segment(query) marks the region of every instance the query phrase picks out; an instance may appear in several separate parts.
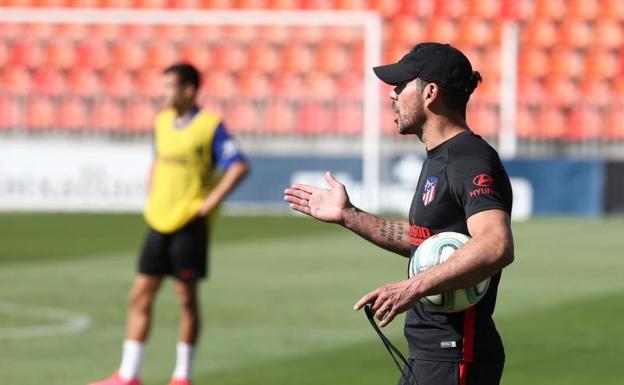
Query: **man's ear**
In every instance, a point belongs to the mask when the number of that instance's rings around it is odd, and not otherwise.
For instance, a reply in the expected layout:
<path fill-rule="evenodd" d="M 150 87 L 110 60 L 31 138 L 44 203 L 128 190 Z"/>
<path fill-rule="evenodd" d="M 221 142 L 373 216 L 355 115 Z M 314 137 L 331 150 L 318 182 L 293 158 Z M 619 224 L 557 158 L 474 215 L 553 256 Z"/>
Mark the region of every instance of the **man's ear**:
<path fill-rule="evenodd" d="M 434 83 L 429 83 L 423 88 L 423 92 L 424 104 L 427 107 L 436 100 L 437 100 L 440 94 L 440 89 L 438 85 Z"/>

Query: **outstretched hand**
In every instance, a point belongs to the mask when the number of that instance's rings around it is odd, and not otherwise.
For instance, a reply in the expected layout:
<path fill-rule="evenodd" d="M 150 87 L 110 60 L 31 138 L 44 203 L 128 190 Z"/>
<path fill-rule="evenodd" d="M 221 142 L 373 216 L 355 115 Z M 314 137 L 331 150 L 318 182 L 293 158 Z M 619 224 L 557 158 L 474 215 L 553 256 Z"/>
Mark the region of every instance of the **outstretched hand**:
<path fill-rule="evenodd" d="M 290 203 L 290 207 L 295 210 L 311 216 L 322 221 L 334 223 L 344 223 L 343 211 L 351 206 L 345 186 L 336 180 L 330 172 L 326 172 L 325 177 L 330 189 L 325 189 L 303 184 L 295 184 L 284 191 L 284 200 Z"/>

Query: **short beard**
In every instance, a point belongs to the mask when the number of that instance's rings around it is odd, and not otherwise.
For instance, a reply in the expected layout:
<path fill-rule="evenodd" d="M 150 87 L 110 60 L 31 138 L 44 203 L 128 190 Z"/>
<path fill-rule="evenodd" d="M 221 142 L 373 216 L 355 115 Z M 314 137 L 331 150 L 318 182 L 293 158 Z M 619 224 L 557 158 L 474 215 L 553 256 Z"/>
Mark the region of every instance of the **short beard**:
<path fill-rule="evenodd" d="M 403 114 L 399 112 L 398 123 L 398 133 L 402 135 L 416 134 L 420 138 L 422 135 L 422 128 L 424 124 L 425 117 L 421 110 L 411 105 Z"/>

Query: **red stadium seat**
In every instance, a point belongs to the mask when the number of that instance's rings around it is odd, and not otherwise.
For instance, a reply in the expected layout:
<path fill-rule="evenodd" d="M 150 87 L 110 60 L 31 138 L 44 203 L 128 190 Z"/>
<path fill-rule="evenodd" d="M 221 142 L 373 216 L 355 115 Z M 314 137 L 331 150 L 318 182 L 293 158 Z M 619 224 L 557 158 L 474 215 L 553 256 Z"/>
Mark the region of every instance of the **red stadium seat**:
<path fill-rule="evenodd" d="M 155 33 L 153 27 L 149 25 L 139 24 L 125 24 L 121 27 L 122 29 L 122 36 L 129 40 L 133 40 L 139 42 L 144 42 L 153 41 Z"/>
<path fill-rule="evenodd" d="M 393 19 L 401 9 L 401 3 L 398 1 L 376 0 L 369 0 L 369 8 L 376 11 L 382 18 L 387 19 Z"/>
<path fill-rule="evenodd" d="M 588 77 L 594 77 L 611 78 L 616 77 L 620 69 L 619 61 L 617 56 L 608 50 L 600 50 L 592 50 L 586 53 L 585 60 L 585 75 Z"/>
<path fill-rule="evenodd" d="M 260 39 L 265 40 L 270 43 L 280 45 L 284 44 L 290 40 L 292 31 L 292 28 L 286 26 L 272 25 L 264 25 L 258 27 L 258 35 Z"/>
<path fill-rule="evenodd" d="M 595 108 L 585 105 L 579 105 L 573 109 L 569 120 L 570 124 L 566 134 L 567 140 L 577 141 L 596 140 L 601 138 L 604 124 L 601 112 Z"/>
<path fill-rule="evenodd" d="M 230 104 L 226 110 L 225 116 L 227 117 L 227 123 L 229 130 L 236 134 L 255 133 L 259 128 L 259 122 L 263 121 L 259 117 L 257 112 L 252 103 L 243 101 L 237 101 Z"/>
<path fill-rule="evenodd" d="M 161 95 L 162 71 L 154 68 L 146 68 L 137 72 L 136 76 L 134 78 L 134 88 L 136 93 L 141 97 L 156 98 Z"/>
<path fill-rule="evenodd" d="M 292 10 L 296 10 L 301 8 L 301 1 L 299 0 L 268 0 L 267 5 L 268 9 L 280 9 L 285 10 L 287 9 Z"/>
<path fill-rule="evenodd" d="M 332 9 L 333 4 L 331 0 L 302 0 L 301 7 L 304 9 L 316 10 L 323 9 Z"/>
<path fill-rule="evenodd" d="M 493 32 L 493 24 L 484 19 L 470 18 L 462 19 L 462 20 L 459 26 L 459 35 L 458 42 L 467 45 L 465 46 L 482 47 L 488 46 L 493 40 L 494 35 Z"/>
<path fill-rule="evenodd" d="M 348 56 L 350 60 L 350 72 L 359 73 L 363 73 L 364 71 L 365 59 L 364 44 L 363 42 L 354 45 L 350 47 L 351 49 L 350 53 Z"/>
<path fill-rule="evenodd" d="M 4 96 L 0 96 L 0 131 L 13 130 L 22 126 L 23 122 L 22 123 L 24 114 L 21 113 L 16 99 L 10 96 L 6 96 L 2 95 Z"/>
<path fill-rule="evenodd" d="M 505 19 L 524 21 L 530 20 L 534 18 L 535 8 L 534 0 L 502 0 L 501 5 L 501 10 L 500 16 Z"/>
<path fill-rule="evenodd" d="M 578 78 L 582 76 L 584 68 L 584 64 L 582 56 L 578 53 L 576 51 L 564 48 L 557 48 L 552 51 L 550 58 L 549 73 L 556 76 Z"/>
<path fill-rule="evenodd" d="M 248 51 L 246 68 L 253 71 L 258 71 L 264 73 L 272 73 L 276 71 L 279 66 L 279 55 L 273 45 L 266 42 L 260 41 L 249 47 Z"/>
<path fill-rule="evenodd" d="M 361 135 L 363 132 L 363 118 L 362 103 L 339 103 L 336 107 L 333 119 L 336 134 L 349 135 Z"/>
<path fill-rule="evenodd" d="M 401 59 L 406 53 L 410 51 L 413 46 L 407 43 L 391 43 L 390 41 L 390 45 L 384 50 L 383 55 L 384 55 L 383 59 L 383 63 L 390 63 L 395 62 Z"/>
<path fill-rule="evenodd" d="M 163 24 L 155 26 L 155 38 L 158 40 L 162 40 L 176 43 L 184 41 L 189 38 L 189 31 L 186 25 L 180 24 Z"/>
<path fill-rule="evenodd" d="M 294 111 L 292 106 L 285 102 L 271 101 L 267 107 L 265 113 L 265 117 L 263 126 L 271 133 L 276 134 L 288 134 L 294 131 L 296 124 Z"/>
<path fill-rule="evenodd" d="M 335 133 L 337 129 L 334 122 L 332 122 L 331 113 L 328 108 L 317 103 L 304 103 L 299 109 L 297 116 L 297 133 L 305 135 L 325 134 L 330 133 Z"/>
<path fill-rule="evenodd" d="M 611 83 L 611 87 L 612 93 L 614 100 L 619 102 L 621 103 L 624 99 L 624 77 L 619 77 L 615 78 Z"/>
<path fill-rule="evenodd" d="M 100 5 L 105 8 L 133 8 L 133 5 L 134 1 L 132 0 L 100 0 Z"/>
<path fill-rule="evenodd" d="M 332 77 L 322 73 L 317 72 L 309 73 L 304 80 L 304 88 L 306 91 L 305 96 L 306 100 L 327 102 L 333 99 L 337 96 L 337 91 L 335 82 Z"/>
<path fill-rule="evenodd" d="M 478 71 L 481 73 L 483 68 L 488 66 L 488 64 L 484 62 L 483 57 L 484 59 L 483 51 L 482 49 L 461 44 L 454 46 L 462 51 L 469 60 L 473 68 L 473 70 Z"/>
<path fill-rule="evenodd" d="M 549 70 L 549 59 L 545 50 L 539 48 L 529 47 L 520 49 L 518 64 L 519 75 L 526 77 L 541 78 L 547 75 Z"/>
<path fill-rule="evenodd" d="M 235 5 L 236 1 L 234 0 L 203 0 L 202 4 L 204 8 L 217 9 L 228 9 L 235 8 Z"/>
<path fill-rule="evenodd" d="M 47 96 L 58 96 L 64 93 L 66 89 L 66 81 L 63 73 L 57 70 L 45 68 L 42 68 L 36 72 L 34 77 L 35 89 L 36 94 Z"/>
<path fill-rule="evenodd" d="M 557 107 L 569 107 L 579 100 L 579 96 L 580 96 L 575 82 L 569 78 L 553 76 L 546 79 L 544 83 L 544 88 L 548 96 L 548 101 Z"/>
<path fill-rule="evenodd" d="M 316 44 L 324 38 L 324 28 L 319 26 L 293 26 L 291 29 L 291 41 L 306 44 Z"/>
<path fill-rule="evenodd" d="M 95 39 L 102 40 L 108 42 L 114 41 L 122 37 L 122 29 L 119 24 L 107 23 L 98 23 L 90 25 L 89 30 L 89 37 Z"/>
<path fill-rule="evenodd" d="M 499 120 L 498 115 L 495 109 L 483 103 L 477 104 L 470 104 L 467 110 L 467 120 L 472 130 L 479 135 L 488 138 L 493 138 L 498 134 Z"/>
<path fill-rule="evenodd" d="M 56 28 L 56 38 L 69 40 L 73 42 L 81 40 L 88 36 L 88 29 L 86 24 L 80 23 L 59 23 Z"/>
<path fill-rule="evenodd" d="M 119 39 L 119 40 L 113 43 L 111 49 L 111 66 L 123 68 L 130 70 L 136 70 L 142 67 L 145 63 L 145 51 L 142 45 L 130 40 Z"/>
<path fill-rule="evenodd" d="M 459 33 L 458 27 L 456 23 L 451 19 L 442 19 L 439 18 L 435 19 L 430 19 L 427 26 L 427 40 L 429 41 L 446 42 L 444 43 L 454 44 L 458 41 Z"/>
<path fill-rule="evenodd" d="M 111 99 L 105 99 L 99 101 L 93 105 L 93 107 L 89 113 L 89 120 L 87 124 L 87 129 L 102 132 L 122 132 L 123 113 L 120 105 Z"/>
<path fill-rule="evenodd" d="M 182 61 L 193 64 L 198 70 L 202 72 L 211 68 L 212 61 L 212 57 L 208 46 L 201 41 L 194 40 L 190 40 L 182 44 L 180 48 L 180 57 Z"/>
<path fill-rule="evenodd" d="M 193 9 L 200 8 L 202 3 L 201 0 L 170 0 L 166 3 L 169 8 L 184 9 Z"/>
<path fill-rule="evenodd" d="M 112 67 L 104 71 L 102 78 L 104 89 L 107 95 L 116 98 L 127 98 L 133 96 L 134 90 L 132 78 L 129 72 L 124 69 Z"/>
<path fill-rule="evenodd" d="M 580 19 L 567 19 L 562 20 L 559 27 L 558 38 L 558 43 L 570 48 L 583 49 L 593 44 L 594 42 L 592 34 L 592 28 L 587 21 Z"/>
<path fill-rule="evenodd" d="M 413 45 L 417 42 L 424 41 L 426 37 L 426 29 L 423 22 L 413 17 L 405 15 L 397 15 L 384 24 L 384 41 L 399 44 Z"/>
<path fill-rule="evenodd" d="M 267 6 L 268 1 L 266 0 L 237 0 L 236 3 L 236 7 L 240 9 L 259 9 L 266 8 Z"/>
<path fill-rule="evenodd" d="M 543 104 L 545 99 L 545 92 L 542 83 L 538 80 L 534 78 L 530 77 L 520 77 L 517 85 L 518 103 L 522 106 L 531 106 L 535 107 Z"/>
<path fill-rule="evenodd" d="M 80 8 L 97 8 L 101 6 L 101 4 L 99 0 L 70 0 L 68 1 L 68 5 L 69 7 Z"/>
<path fill-rule="evenodd" d="M 435 2 L 430 0 L 401 0 L 400 14 L 406 14 L 420 18 L 427 19 L 433 16 L 435 8 Z"/>
<path fill-rule="evenodd" d="M 29 71 L 23 67 L 5 67 L 0 73 L 2 76 L 0 84 L 3 91 L 15 95 L 24 96 L 31 92 L 32 86 L 32 80 Z"/>
<path fill-rule="evenodd" d="M 338 91 L 340 99 L 361 102 L 363 98 L 364 94 L 363 82 L 364 82 L 363 76 L 362 76 L 357 73 L 350 72 L 339 78 L 337 83 Z"/>
<path fill-rule="evenodd" d="M 317 50 L 316 61 L 316 69 L 327 74 L 334 75 L 339 75 L 344 73 L 350 68 L 350 61 L 346 51 L 342 46 L 329 41 L 320 44 Z"/>
<path fill-rule="evenodd" d="M 624 3 L 620 0 L 602 0 L 601 8 L 603 20 L 606 19 L 611 19 L 615 20 L 620 21 L 624 20 Z"/>
<path fill-rule="evenodd" d="M 559 20 L 563 18 L 566 14 L 566 4 L 565 0 L 535 0 L 535 17 L 540 18 L 555 20 Z"/>
<path fill-rule="evenodd" d="M 32 131 L 50 130 L 56 125 L 56 109 L 50 99 L 43 97 L 37 97 L 35 98 L 31 98 L 27 101 L 26 108 L 26 126 L 27 130 Z"/>
<path fill-rule="evenodd" d="M 567 126 L 566 116 L 563 110 L 552 106 L 543 106 L 539 111 L 537 116 L 536 137 L 542 140 L 560 140 L 564 138 L 566 132 Z"/>
<path fill-rule="evenodd" d="M 624 43 L 624 33 L 619 22 L 613 20 L 603 19 L 597 22 L 594 27 L 594 33 L 592 41 L 592 46 L 607 49 L 619 49 Z"/>
<path fill-rule="evenodd" d="M 516 133 L 519 139 L 535 139 L 536 131 L 536 121 L 535 114 L 530 107 L 523 106 L 519 106 L 517 110 L 516 121 Z"/>
<path fill-rule="evenodd" d="M 55 8 L 67 6 L 66 5 L 66 1 L 64 0 L 34 0 L 32 5 L 39 7 L 57 7 Z"/>
<path fill-rule="evenodd" d="M 249 44 L 257 39 L 258 33 L 256 27 L 251 25 L 227 25 L 223 27 L 224 31 L 224 39 L 240 45 L 240 44 L 245 45 Z"/>
<path fill-rule="evenodd" d="M 43 60 L 43 53 L 40 44 L 33 39 L 19 39 L 14 42 L 11 48 L 11 54 L 10 52 L 11 59 L 10 63 L 15 66 L 21 66 L 29 68 L 36 68 L 40 66 Z"/>
<path fill-rule="evenodd" d="M 471 100 L 478 101 L 483 104 L 490 106 L 498 105 L 500 100 L 500 84 L 501 80 L 497 77 L 488 77 L 483 80 L 478 86 L 471 97 Z"/>
<path fill-rule="evenodd" d="M 94 71 L 88 69 L 74 68 L 69 72 L 68 80 L 69 92 L 74 95 L 82 97 L 94 97 L 100 94 L 102 90 L 100 79 Z"/>
<path fill-rule="evenodd" d="M 304 96 L 307 91 L 303 85 L 303 80 L 299 73 L 292 72 L 286 72 L 282 73 L 278 73 L 273 80 L 273 92 L 276 98 L 283 100 L 294 101 L 303 99 Z"/>
<path fill-rule="evenodd" d="M 548 48 L 554 45 L 557 40 L 557 29 L 555 24 L 550 19 L 534 19 L 527 23 L 522 30 L 521 35 L 521 43 L 525 45 L 543 48 Z"/>
<path fill-rule="evenodd" d="M 499 47 L 493 46 L 485 50 L 482 60 L 482 63 L 479 70 L 485 80 L 489 78 L 499 78 L 501 75 L 500 67 L 501 65 L 501 59 Z"/>
<path fill-rule="evenodd" d="M 467 12 L 467 2 L 463 0 L 435 0 L 434 14 L 439 17 L 447 19 L 458 19 L 464 16 Z"/>
<path fill-rule="evenodd" d="M 152 104 L 146 100 L 136 100 L 129 103 L 124 112 L 124 118 L 123 127 L 128 130 L 134 133 L 150 133 L 153 129 L 154 119 L 158 113 Z"/>
<path fill-rule="evenodd" d="M 22 34 L 22 30 L 23 24 L 19 23 L 14 23 L 2 22 L 0 25 L 0 40 L 12 40 L 16 38 Z"/>
<path fill-rule="evenodd" d="M 204 86 L 203 90 L 207 97 L 224 101 L 231 99 L 238 94 L 235 80 L 232 74 L 229 72 L 221 70 L 210 70 L 204 74 Z"/>
<path fill-rule="evenodd" d="M 624 141 L 624 109 L 621 104 L 618 106 L 613 106 L 608 113 L 606 117 L 605 136 L 608 140 L 613 141 Z"/>
<path fill-rule="evenodd" d="M 56 28 L 54 24 L 41 22 L 39 23 L 27 23 L 22 26 L 22 30 L 21 32 L 22 38 L 31 39 L 35 40 L 40 41 L 47 39 L 55 35 L 55 30 Z"/>
<path fill-rule="evenodd" d="M 473 16 L 480 18 L 489 20 L 493 20 L 499 18 L 501 14 L 503 1 L 497 0 L 468 0 L 467 5 L 467 13 Z"/>
<path fill-rule="evenodd" d="M 398 136 L 396 124 L 394 123 L 395 115 L 396 115 L 389 104 L 386 103 L 382 105 L 381 112 L 381 130 L 382 134 L 389 136 Z"/>
<path fill-rule="evenodd" d="M 213 57 L 213 65 L 215 69 L 226 71 L 237 72 L 245 66 L 246 60 L 246 56 L 244 51 L 239 45 L 231 43 L 221 43 L 213 49 L 212 53 Z"/>
<path fill-rule="evenodd" d="M 584 78 L 580 85 L 581 98 L 585 104 L 594 107 L 598 107 L 605 108 L 612 104 L 614 100 L 609 82 L 603 79 L 589 78 Z"/>
<path fill-rule="evenodd" d="M 365 0 L 334 0 L 334 9 L 339 10 L 365 10 L 367 7 L 367 1 Z"/>
<path fill-rule="evenodd" d="M 58 128 L 65 131 L 78 131 L 86 129 L 87 117 L 85 106 L 83 101 L 77 98 L 66 98 L 60 103 L 58 115 Z"/>
<path fill-rule="evenodd" d="M 134 7 L 139 8 L 156 9 L 165 8 L 168 1 L 164 0 L 135 0 L 134 3 Z"/>
<path fill-rule="evenodd" d="M 312 67 L 314 63 L 314 59 L 312 51 L 306 45 L 294 43 L 284 47 L 282 51 L 281 62 L 282 66 L 281 70 L 285 72 L 290 72 L 307 73 Z"/>
<path fill-rule="evenodd" d="M 173 64 L 179 61 L 179 53 L 173 45 L 173 44 L 167 41 L 162 40 L 160 41 L 154 41 L 148 44 L 146 56 L 145 65 L 152 68 L 160 69 L 164 69 Z"/>
<path fill-rule="evenodd" d="M 566 5 L 568 17 L 580 18 L 590 20 L 594 20 L 599 16 L 600 12 L 601 5 L 599 0 L 568 0 Z"/>
<path fill-rule="evenodd" d="M 239 91 L 239 95 L 247 100 L 251 100 L 256 102 L 266 100 L 270 98 L 271 85 L 267 76 L 261 73 L 244 71 L 239 76 L 237 87 Z"/>
<path fill-rule="evenodd" d="M 212 24 L 200 24 L 198 25 L 192 25 L 188 26 L 188 39 L 193 40 L 204 43 L 210 43 L 219 42 L 223 40 L 224 32 L 222 27 L 218 25 Z"/>
<path fill-rule="evenodd" d="M 364 31 L 363 27 L 357 26 L 327 26 L 325 30 L 324 38 L 325 40 L 329 39 L 340 44 L 347 45 L 351 45 L 364 40 Z"/>
<path fill-rule="evenodd" d="M 54 39 L 48 43 L 45 56 L 45 65 L 49 67 L 66 70 L 74 66 L 75 64 L 76 56 L 74 46 L 70 41 L 63 39 Z"/>
<path fill-rule="evenodd" d="M 108 46 L 103 40 L 86 40 L 79 43 L 76 50 L 77 58 L 76 63 L 79 67 L 91 69 L 102 69 L 109 65 L 110 60 Z"/>
<path fill-rule="evenodd" d="M 3 68 L 9 61 L 9 50 L 6 43 L 2 40 L 0 40 L 0 68 Z"/>

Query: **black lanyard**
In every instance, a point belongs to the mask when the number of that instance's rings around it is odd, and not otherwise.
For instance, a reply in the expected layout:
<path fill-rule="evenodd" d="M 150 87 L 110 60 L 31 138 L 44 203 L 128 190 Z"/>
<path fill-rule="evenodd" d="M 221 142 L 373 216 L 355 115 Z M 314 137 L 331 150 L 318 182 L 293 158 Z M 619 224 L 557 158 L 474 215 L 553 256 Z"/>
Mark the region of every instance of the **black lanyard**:
<path fill-rule="evenodd" d="M 406 384 L 412 384 L 418 385 L 418 382 L 410 364 L 407 361 L 398 348 L 395 347 L 386 336 L 382 333 L 374 319 L 374 315 L 371 308 L 370 304 L 364 307 L 365 313 L 371 325 L 380 338 L 390 355 L 401 374 Z M 403 363 L 405 368 L 407 368 L 411 377 L 413 381 L 409 381 L 406 373 L 400 364 L 398 358 Z"/>

